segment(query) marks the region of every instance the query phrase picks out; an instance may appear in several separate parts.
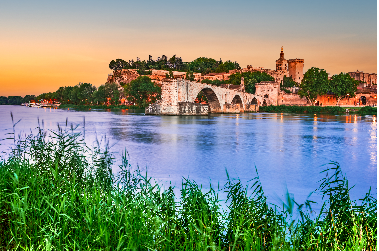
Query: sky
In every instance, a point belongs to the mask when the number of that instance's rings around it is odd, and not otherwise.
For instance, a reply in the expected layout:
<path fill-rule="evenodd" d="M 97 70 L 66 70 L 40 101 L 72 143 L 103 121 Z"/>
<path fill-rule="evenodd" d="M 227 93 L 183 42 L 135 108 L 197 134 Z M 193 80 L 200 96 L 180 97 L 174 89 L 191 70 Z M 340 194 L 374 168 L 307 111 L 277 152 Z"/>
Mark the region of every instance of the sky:
<path fill-rule="evenodd" d="M 377 73 L 377 2 L 372 0 L 358 2 L 349 0 L 339 1 L 324 0 L 314 1 L 238 0 L 232 1 L 216 0 L 188 1 L 172 0 L 150 1 L 146 0 L 132 1 L 120 0 L 100 1 L 96 0 L 86 1 L 40 1 L 0 0 L 0 96 L 27 95 L 37 95 L 47 92 L 54 92 L 61 86 L 73 86 L 81 82 L 91 83 L 97 87 L 105 83 L 108 75 L 112 72 L 109 68 L 110 60 L 120 58 L 126 60 L 140 58 L 147 61 L 149 54 L 155 59 L 163 55 L 170 57 L 175 54 L 187 62 L 200 57 L 237 61 L 241 67 L 251 66 L 275 69 L 275 62 L 279 57 L 281 46 L 284 46 L 285 59 L 304 58 L 304 72 L 311 67 L 322 68 L 332 75 L 357 70 L 370 73 Z"/>

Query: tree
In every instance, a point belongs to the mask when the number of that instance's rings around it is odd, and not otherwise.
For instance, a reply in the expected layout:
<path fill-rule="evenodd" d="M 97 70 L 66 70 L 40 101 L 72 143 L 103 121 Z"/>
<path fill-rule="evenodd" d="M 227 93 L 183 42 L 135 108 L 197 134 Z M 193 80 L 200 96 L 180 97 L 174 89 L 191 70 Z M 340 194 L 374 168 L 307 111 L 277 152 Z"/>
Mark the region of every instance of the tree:
<path fill-rule="evenodd" d="M 73 89 L 73 87 L 72 86 L 68 86 L 64 88 L 63 95 L 64 99 L 62 103 L 67 103 L 67 104 L 71 103 L 70 97 L 71 93 L 71 92 Z"/>
<path fill-rule="evenodd" d="M 80 90 L 78 85 L 77 85 L 73 87 L 70 93 L 69 98 L 70 102 L 72 102 L 74 104 L 79 104 L 81 96 L 80 98 Z"/>
<path fill-rule="evenodd" d="M 302 82 L 301 81 L 300 88 L 298 94 L 302 97 L 306 97 L 309 102 L 313 105 L 318 95 L 322 95 L 326 94 L 329 90 L 329 86 L 328 75 L 325 70 L 314 67 L 312 67 L 305 73 Z"/>
<path fill-rule="evenodd" d="M 80 103 L 88 104 L 89 103 L 92 101 L 92 97 L 95 90 L 96 92 L 96 87 L 89 83 L 81 83 L 78 85 L 79 89 L 79 95 L 78 97 L 80 101 Z"/>
<path fill-rule="evenodd" d="M 188 69 L 191 71 L 206 74 L 215 71 L 219 64 L 220 63 L 211 58 L 201 57 L 198 58 L 188 64 Z"/>
<path fill-rule="evenodd" d="M 194 81 L 195 79 L 194 75 L 192 71 L 187 71 L 185 78 L 186 79 L 190 81 Z"/>
<path fill-rule="evenodd" d="M 2 96 L 0 96 L 0 105 L 7 105 L 8 103 L 8 97 Z"/>
<path fill-rule="evenodd" d="M 118 91 L 119 85 L 115 83 L 105 83 L 105 94 L 106 98 L 109 98 L 109 102 L 113 105 L 117 105 L 119 104 L 120 94 L 119 89 Z"/>
<path fill-rule="evenodd" d="M 101 85 L 93 94 L 93 98 L 94 102 L 96 102 L 98 104 L 102 104 L 106 103 L 107 100 L 106 95 L 105 89 L 105 85 Z"/>
<path fill-rule="evenodd" d="M 298 83 L 293 80 L 292 77 L 290 77 L 284 76 L 283 79 L 283 83 L 282 81 L 281 87 L 291 87 L 298 86 Z"/>
<path fill-rule="evenodd" d="M 36 99 L 35 95 L 26 95 L 23 99 L 23 103 L 29 103 L 30 101 L 34 101 Z"/>
<path fill-rule="evenodd" d="M 360 82 L 352 78 L 349 74 L 345 73 L 345 74 L 341 72 L 340 74 L 336 75 L 333 76 L 330 81 L 330 91 L 334 93 L 337 99 L 337 105 L 338 105 L 341 99 L 348 96 L 353 97 L 355 96 L 355 93 Z"/>
<path fill-rule="evenodd" d="M 11 105 L 21 105 L 21 104 L 23 100 L 21 96 L 8 96 L 8 104 Z"/>
<path fill-rule="evenodd" d="M 112 60 L 109 65 L 109 67 L 110 69 L 116 71 L 114 70 L 129 69 L 131 67 L 129 63 L 121 59 L 115 59 L 117 60 Z"/>
<path fill-rule="evenodd" d="M 161 88 L 153 83 L 149 77 L 145 76 L 141 76 L 136 79 L 132 81 L 124 86 L 125 93 L 128 100 L 128 101 L 133 102 L 138 106 L 144 107 L 145 106 L 150 103 L 154 103 L 156 100 L 160 98 L 161 92 Z"/>

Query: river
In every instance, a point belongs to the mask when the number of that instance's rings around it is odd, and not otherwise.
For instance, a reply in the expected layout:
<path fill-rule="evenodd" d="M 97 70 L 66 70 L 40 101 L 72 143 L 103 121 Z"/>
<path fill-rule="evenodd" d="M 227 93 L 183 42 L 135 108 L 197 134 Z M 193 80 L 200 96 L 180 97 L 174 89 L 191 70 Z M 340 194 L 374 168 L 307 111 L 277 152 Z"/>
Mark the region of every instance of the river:
<path fill-rule="evenodd" d="M 126 110 L 116 111 L 79 111 L 44 108 L 33 108 L 18 106 L 0 106 L 0 138 L 5 139 L 12 130 L 11 111 L 15 121 L 22 120 L 15 126 L 16 134 L 29 132 L 38 126 L 38 119 L 45 129 L 57 129 L 57 123 L 65 124 L 66 118 L 69 123 L 78 124 L 78 130 L 85 130 L 85 139 L 88 144 L 92 145 L 96 138 L 100 139 L 106 136 L 110 143 L 112 151 L 117 158 L 126 150 L 129 155 L 128 159 L 133 167 L 139 166 L 166 188 L 170 183 L 177 187 L 181 186 L 182 177 L 189 178 L 206 187 L 210 184 L 223 186 L 227 178 L 225 169 L 233 179 L 239 177 L 245 183 L 255 177 L 255 165 L 258 171 L 263 188 L 270 202 L 278 204 L 279 198 L 283 198 L 287 188 L 293 194 L 297 202 L 303 203 L 309 194 L 319 186 L 318 181 L 325 176 L 319 173 L 325 169 L 325 165 L 332 161 L 340 164 L 349 181 L 349 186 L 356 185 L 351 191 L 352 199 L 363 198 L 370 186 L 375 196 L 377 192 L 377 122 L 375 116 L 341 115 L 307 115 L 264 113 L 224 114 L 205 116 L 148 116 L 141 113 Z M 2 140 L 1 151 L 5 151 L 11 147 L 13 140 Z M 312 195 L 311 199 L 320 201 L 320 195 Z M 115 164 L 114 173 L 119 169 Z"/>

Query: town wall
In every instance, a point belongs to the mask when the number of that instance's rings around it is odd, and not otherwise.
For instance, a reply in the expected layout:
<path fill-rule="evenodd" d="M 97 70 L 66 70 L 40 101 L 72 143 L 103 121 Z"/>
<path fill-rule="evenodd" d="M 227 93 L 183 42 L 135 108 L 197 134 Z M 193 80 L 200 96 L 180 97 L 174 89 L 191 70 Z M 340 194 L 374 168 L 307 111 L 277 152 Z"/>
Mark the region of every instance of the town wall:
<path fill-rule="evenodd" d="M 304 106 L 309 105 L 309 103 L 305 97 L 301 98 L 300 97 L 299 95 L 293 93 L 289 93 L 281 92 L 280 93 L 278 96 L 278 105 L 291 105 Z"/>

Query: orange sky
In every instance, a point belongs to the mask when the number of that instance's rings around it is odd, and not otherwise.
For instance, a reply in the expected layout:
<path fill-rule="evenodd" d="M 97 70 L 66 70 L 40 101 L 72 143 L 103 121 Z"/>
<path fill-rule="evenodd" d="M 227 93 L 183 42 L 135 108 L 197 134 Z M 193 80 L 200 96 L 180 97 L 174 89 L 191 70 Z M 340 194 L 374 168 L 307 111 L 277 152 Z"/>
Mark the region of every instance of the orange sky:
<path fill-rule="evenodd" d="M 182 57 L 183 61 L 191 61 L 200 56 L 236 61 L 244 68 L 247 64 L 275 69 L 275 60 L 279 58 L 280 47 L 284 46 L 285 59 L 300 58 L 305 59 L 305 70 L 313 66 L 325 69 L 328 73 L 333 74 L 358 70 L 371 73 L 377 73 L 376 2 L 371 1 L 360 7 L 356 7 L 353 2 L 346 1 L 345 7 L 329 6 L 332 10 L 322 15 L 313 12 L 303 13 L 289 6 L 284 9 L 268 9 L 269 5 L 260 4 L 261 12 L 242 10 L 226 2 L 215 7 L 209 4 L 202 5 L 201 10 L 169 1 L 164 1 L 170 9 L 159 10 L 161 7 L 152 2 L 144 1 L 149 8 L 144 8 L 143 4 L 127 5 L 116 1 L 122 8 L 111 9 L 117 13 L 122 10 L 126 11 L 124 15 L 110 15 L 103 4 L 95 1 L 91 9 L 84 4 L 71 8 L 74 2 L 59 6 L 52 4 L 44 8 L 38 1 L 33 5 L 7 3 L 0 11 L 0 28 L 3 36 L 0 40 L 0 96 L 38 94 L 55 91 L 61 86 L 75 85 L 82 81 L 98 86 L 105 83 L 107 76 L 111 71 L 107 66 L 112 59 L 121 58 L 125 60 L 140 58 L 146 61 L 151 54 L 154 59 L 163 54 L 169 57 L 175 54 Z M 304 5 L 297 8 L 312 7 L 315 12 L 317 6 Z M 181 11 L 190 11 L 192 15 L 177 13 Z M 289 1 L 287 4 L 295 6 L 296 1 Z M 240 4 L 250 5 L 248 1 L 240 1 Z M 349 10 L 354 16 L 344 15 Z M 168 14 L 160 16 L 155 11 Z M 327 7 L 327 1 L 319 3 Z"/>

